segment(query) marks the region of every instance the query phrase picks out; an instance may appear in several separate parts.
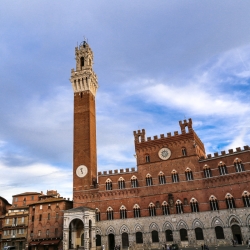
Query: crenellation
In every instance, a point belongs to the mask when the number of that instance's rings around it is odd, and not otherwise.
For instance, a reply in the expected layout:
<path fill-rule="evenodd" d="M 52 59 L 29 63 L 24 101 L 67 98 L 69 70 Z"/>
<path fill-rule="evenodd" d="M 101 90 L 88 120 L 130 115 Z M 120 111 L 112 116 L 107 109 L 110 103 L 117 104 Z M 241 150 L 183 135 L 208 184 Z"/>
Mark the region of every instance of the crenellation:
<path fill-rule="evenodd" d="M 118 170 L 114 170 L 114 173 L 117 174 L 118 172 Z"/>
<path fill-rule="evenodd" d="M 128 172 L 129 172 L 129 168 L 126 168 L 125 171 Z"/>
<path fill-rule="evenodd" d="M 178 131 L 174 131 L 174 136 L 177 136 L 178 135 Z"/>
<path fill-rule="evenodd" d="M 164 134 L 160 134 L 160 138 L 164 138 Z"/>
<path fill-rule="evenodd" d="M 100 170 L 98 173 L 98 176 L 102 175 L 102 172 Z"/>
<path fill-rule="evenodd" d="M 124 173 L 124 169 L 120 169 L 120 173 Z"/>
<path fill-rule="evenodd" d="M 156 135 L 152 138 L 154 138 L 154 140 L 158 139 L 158 136 Z"/>
<path fill-rule="evenodd" d="M 137 130 L 137 132 L 135 131 L 133 132 L 134 136 L 135 143 L 138 143 L 145 142 L 145 138 L 146 132 L 145 134 L 145 129 L 141 129 L 143 130 Z"/>
<path fill-rule="evenodd" d="M 249 146 L 245 145 L 247 146 L 242 147 L 244 148 L 242 151 L 241 147 L 237 147 L 236 150 L 235 152 L 233 149 L 230 149 L 228 150 L 229 154 L 232 154 L 248 150 L 250 149 Z M 218 152 L 215 152 L 213 158 L 211 154 L 207 154 L 207 159 L 215 158 L 216 157 L 224 156 L 228 155 L 226 153 L 226 151 L 221 151 L 221 153 L 219 156 Z M 200 160 L 204 160 L 203 157 L 200 157 Z"/>
<path fill-rule="evenodd" d="M 168 131 L 167 136 L 167 137 L 171 137 L 172 136 L 170 131 L 169 133 Z"/>
<path fill-rule="evenodd" d="M 190 117 L 187 122 L 186 118 L 183 122 L 181 121 L 179 121 L 179 124 L 181 129 L 181 133 L 184 134 L 186 133 L 186 127 L 188 128 L 188 132 L 191 132 L 193 130 L 192 125 L 192 120 Z"/>
<path fill-rule="evenodd" d="M 241 152 L 241 148 L 239 147 L 237 147 L 236 150 L 236 152 Z"/>
<path fill-rule="evenodd" d="M 151 141 L 151 137 L 147 137 L 147 141 Z"/>
<path fill-rule="evenodd" d="M 109 174 L 112 174 L 114 172 L 111 170 L 109 170 Z"/>

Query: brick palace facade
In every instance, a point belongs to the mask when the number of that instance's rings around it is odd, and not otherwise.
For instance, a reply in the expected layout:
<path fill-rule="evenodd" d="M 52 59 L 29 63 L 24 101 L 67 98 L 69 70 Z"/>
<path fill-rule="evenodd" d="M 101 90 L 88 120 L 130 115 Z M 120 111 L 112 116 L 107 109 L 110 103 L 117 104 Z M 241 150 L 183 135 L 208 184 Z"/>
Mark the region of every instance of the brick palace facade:
<path fill-rule="evenodd" d="M 194 130 L 190 119 L 179 122 L 180 129 L 172 134 L 168 133 L 152 137 L 146 137 L 146 130 L 134 131 L 134 142 L 136 155 L 137 167 L 130 169 L 111 170 L 98 173 L 97 166 L 95 97 L 98 88 L 97 77 L 93 70 L 93 53 L 87 42 L 85 41 L 75 48 L 76 68 L 71 70 L 71 82 L 74 93 L 74 127 L 73 172 L 73 208 L 64 212 L 64 223 L 63 246 L 64 250 L 79 248 L 90 249 L 100 249 L 103 244 L 106 249 L 114 249 L 114 245 L 119 245 L 123 248 L 142 249 L 161 248 L 162 244 L 169 243 L 175 243 L 181 246 L 199 246 L 204 243 L 208 245 L 224 245 L 231 244 L 232 238 L 240 244 L 245 243 L 249 236 L 250 222 L 250 189 L 249 185 L 250 175 L 250 150 L 249 146 L 240 147 L 212 155 L 206 155 L 204 144 Z"/>

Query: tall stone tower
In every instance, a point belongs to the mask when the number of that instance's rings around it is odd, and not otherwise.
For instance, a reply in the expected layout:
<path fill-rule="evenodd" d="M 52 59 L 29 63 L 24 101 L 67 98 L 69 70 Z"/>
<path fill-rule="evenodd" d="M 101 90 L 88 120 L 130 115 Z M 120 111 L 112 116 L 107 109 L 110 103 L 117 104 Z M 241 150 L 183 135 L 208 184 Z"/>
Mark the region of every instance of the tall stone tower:
<path fill-rule="evenodd" d="M 85 41 L 75 48 L 76 70 L 72 69 L 70 82 L 71 81 L 74 92 L 74 128 L 73 151 L 73 194 L 80 192 L 84 190 L 88 190 L 94 187 L 96 183 L 97 175 L 96 133 L 96 120 L 95 101 L 95 97 L 98 86 L 97 77 L 92 68 L 93 64 L 93 53 L 87 42 Z"/>

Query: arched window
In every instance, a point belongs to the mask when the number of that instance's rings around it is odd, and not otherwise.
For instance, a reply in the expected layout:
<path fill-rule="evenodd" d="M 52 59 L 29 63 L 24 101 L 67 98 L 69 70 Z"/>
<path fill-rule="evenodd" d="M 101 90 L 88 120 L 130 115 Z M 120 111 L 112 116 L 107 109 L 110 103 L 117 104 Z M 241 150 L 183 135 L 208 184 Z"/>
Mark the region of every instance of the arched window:
<path fill-rule="evenodd" d="M 80 60 L 81 63 L 81 67 L 84 67 L 84 57 L 82 57 L 80 58 L 81 62 Z"/>
<path fill-rule="evenodd" d="M 181 229 L 180 230 L 180 235 L 181 241 L 188 241 L 188 239 L 187 230 L 183 228 Z"/>
<path fill-rule="evenodd" d="M 145 159 L 146 163 L 149 163 L 150 161 L 150 157 L 147 153 L 147 155 L 145 155 Z"/>
<path fill-rule="evenodd" d="M 166 182 L 165 176 L 163 172 L 162 171 L 158 174 L 159 184 L 165 184 Z"/>
<path fill-rule="evenodd" d="M 227 193 L 225 197 L 227 206 L 228 210 L 229 209 L 235 208 L 235 204 L 233 196 L 229 193 Z"/>
<path fill-rule="evenodd" d="M 187 152 L 185 147 L 183 147 L 182 150 L 182 156 L 187 156 Z"/>
<path fill-rule="evenodd" d="M 192 213 L 193 212 L 199 212 L 199 209 L 197 200 L 194 198 L 193 197 L 190 201 L 190 205 Z"/>
<path fill-rule="evenodd" d="M 141 217 L 140 210 L 140 208 L 138 204 L 135 204 L 133 208 L 134 213 L 134 217 L 137 218 Z"/>
<path fill-rule="evenodd" d="M 96 210 L 96 221 L 100 221 L 100 211 L 97 207 Z"/>
<path fill-rule="evenodd" d="M 215 228 L 216 238 L 219 239 L 225 239 L 223 228 L 220 226 L 216 226 Z"/>
<path fill-rule="evenodd" d="M 219 210 L 217 198 L 215 196 L 211 195 L 209 199 L 210 203 L 210 207 L 212 211 L 216 211 Z"/>
<path fill-rule="evenodd" d="M 242 163 L 241 159 L 237 158 L 234 160 L 235 171 L 238 172 L 246 171 L 244 169 L 244 167 Z"/>
<path fill-rule="evenodd" d="M 136 244 L 142 244 L 143 242 L 143 236 L 142 232 L 136 232 Z"/>
<path fill-rule="evenodd" d="M 182 214 L 183 212 L 183 206 L 181 201 L 179 200 L 177 200 L 176 203 L 176 210 L 177 214 Z"/>
<path fill-rule="evenodd" d="M 165 231 L 166 241 L 168 242 L 172 242 L 173 240 L 173 234 L 172 230 L 169 229 Z"/>
<path fill-rule="evenodd" d="M 162 209 L 163 215 L 169 215 L 170 214 L 169 210 L 169 206 L 167 202 L 165 200 L 162 204 Z"/>
<path fill-rule="evenodd" d="M 101 246 L 101 235 L 98 235 L 97 233 L 96 238 L 96 246 Z"/>
<path fill-rule="evenodd" d="M 110 207 L 108 207 L 107 212 L 107 220 L 113 220 L 113 209 Z"/>
<path fill-rule="evenodd" d="M 137 177 L 133 175 L 131 178 L 131 187 L 133 188 L 138 187 L 138 182 Z"/>
<path fill-rule="evenodd" d="M 149 205 L 148 210 L 149 208 L 149 216 L 152 216 L 150 217 L 155 216 L 156 216 L 156 210 L 155 205 L 151 202 Z"/>
<path fill-rule="evenodd" d="M 244 191 L 242 195 L 243 202 L 245 207 L 250 207 L 250 193 L 248 191 Z"/>
<path fill-rule="evenodd" d="M 152 241 L 153 243 L 158 242 L 159 242 L 159 240 L 158 231 L 155 230 L 151 232 L 152 237 Z"/>
<path fill-rule="evenodd" d="M 112 181 L 109 179 L 107 179 L 106 182 L 106 190 L 112 190 Z"/>
<path fill-rule="evenodd" d="M 210 167 L 206 164 L 205 166 L 204 164 L 203 170 L 205 178 L 211 178 L 212 177 L 212 173 Z"/>
<path fill-rule="evenodd" d="M 149 174 L 147 174 L 146 177 L 146 185 L 148 186 L 152 186 L 153 184 L 152 180 L 152 176 Z"/>
<path fill-rule="evenodd" d="M 193 176 L 192 172 L 190 168 L 188 168 L 185 170 L 186 180 L 189 181 L 193 180 Z"/>
<path fill-rule="evenodd" d="M 174 170 L 171 172 L 172 176 L 172 181 L 175 183 L 179 182 L 179 179 L 178 174 L 176 170 Z"/>
<path fill-rule="evenodd" d="M 227 172 L 227 168 L 224 162 L 220 161 L 220 163 L 218 165 L 219 170 L 220 174 L 221 175 L 225 175 L 229 172 Z"/>
<path fill-rule="evenodd" d="M 199 228 L 195 228 L 195 232 L 196 240 L 204 240 L 203 232 L 202 228 L 201 228 L 197 227 Z"/>
<path fill-rule="evenodd" d="M 124 181 L 123 177 L 120 177 L 118 181 L 118 188 L 120 189 L 124 189 L 125 187 L 125 179 Z"/>
<path fill-rule="evenodd" d="M 120 208 L 120 219 L 126 219 L 127 217 L 127 211 L 125 206 L 123 204 Z"/>

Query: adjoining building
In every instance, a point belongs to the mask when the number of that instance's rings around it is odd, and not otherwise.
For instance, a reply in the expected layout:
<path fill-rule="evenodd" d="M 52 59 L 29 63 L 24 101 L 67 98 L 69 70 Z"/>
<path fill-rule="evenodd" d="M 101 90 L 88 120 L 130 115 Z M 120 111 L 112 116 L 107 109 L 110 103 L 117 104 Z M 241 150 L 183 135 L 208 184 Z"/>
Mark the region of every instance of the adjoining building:
<path fill-rule="evenodd" d="M 3 227 L 3 226 L 5 215 L 10 207 L 11 207 L 11 203 L 10 205 L 9 202 L 4 198 L 0 196 L 0 249 L 1 249 L 5 246 L 2 243 Z"/>
<path fill-rule="evenodd" d="M 204 243 L 208 245 L 229 245 L 233 239 L 242 245 L 248 239 L 250 227 L 250 148 L 246 146 L 235 150 L 231 149 L 227 152 L 216 153 L 212 156 L 206 154 L 204 145 L 193 128 L 191 119 L 179 122 L 180 130 L 173 133 L 161 134 L 152 138 L 146 136 L 146 130 L 134 131 L 134 140 L 137 164 L 137 168 L 104 171 L 97 173 L 96 126 L 95 97 L 98 86 L 97 77 L 92 68 L 93 64 L 93 53 L 87 42 L 85 41 L 75 48 L 76 68 L 71 70 L 71 82 L 74 93 L 73 189 L 73 209 L 64 212 L 64 231 L 63 246 L 64 250 L 80 248 L 89 249 L 100 249 L 102 244 L 107 249 L 113 250 L 115 246 L 119 244 L 122 248 L 143 249 L 162 248 L 162 245 L 175 243 L 181 246 L 199 246 Z"/>
<path fill-rule="evenodd" d="M 45 194 L 41 194 L 38 201 L 29 204 L 29 209 L 28 234 L 27 232 L 29 249 L 32 250 L 55 250 L 62 249 L 63 227 L 63 214 L 64 210 L 72 209 L 73 202 L 60 196 L 60 194 L 55 190 L 48 190 L 46 196 Z"/>
<path fill-rule="evenodd" d="M 2 217 L 2 247 L 7 246 L 15 246 L 16 250 L 24 250 L 27 246 L 27 239 L 28 223 L 29 213 L 28 209 L 30 203 L 38 200 L 40 193 L 34 192 L 25 192 L 17 195 L 13 195 L 12 206 L 8 206 L 5 213 Z"/>

